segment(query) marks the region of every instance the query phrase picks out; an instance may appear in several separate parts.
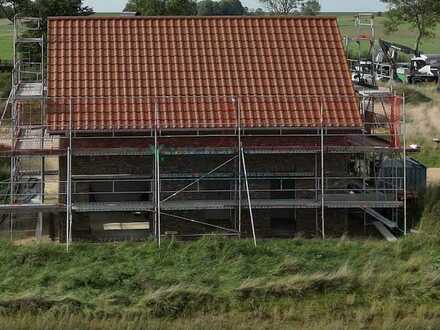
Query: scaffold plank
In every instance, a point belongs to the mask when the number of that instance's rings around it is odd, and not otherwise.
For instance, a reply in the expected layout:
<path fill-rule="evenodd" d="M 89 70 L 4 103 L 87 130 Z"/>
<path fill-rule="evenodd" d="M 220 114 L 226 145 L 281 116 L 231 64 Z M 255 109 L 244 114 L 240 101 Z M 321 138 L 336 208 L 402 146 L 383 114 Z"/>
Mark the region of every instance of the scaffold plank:
<path fill-rule="evenodd" d="M 385 225 L 390 228 L 396 228 L 398 227 L 397 223 L 393 222 L 376 211 L 370 208 L 362 208 L 364 211 L 373 217 L 381 223 Z"/>
<path fill-rule="evenodd" d="M 382 235 L 386 240 L 390 242 L 394 242 L 398 240 L 397 239 L 382 223 L 378 221 L 373 222 L 373 224 L 376 228 Z"/>
<path fill-rule="evenodd" d="M 28 99 L 41 98 L 43 95 L 43 83 L 39 82 L 35 83 L 21 83 L 16 90 L 15 99 L 20 100 Z"/>
<path fill-rule="evenodd" d="M 0 214 L 5 214 L 12 213 L 16 214 L 21 213 L 48 212 L 62 212 L 65 208 L 64 206 L 55 204 L 12 204 L 14 205 L 8 204 L 2 204 L 4 205 L 0 205 Z"/>

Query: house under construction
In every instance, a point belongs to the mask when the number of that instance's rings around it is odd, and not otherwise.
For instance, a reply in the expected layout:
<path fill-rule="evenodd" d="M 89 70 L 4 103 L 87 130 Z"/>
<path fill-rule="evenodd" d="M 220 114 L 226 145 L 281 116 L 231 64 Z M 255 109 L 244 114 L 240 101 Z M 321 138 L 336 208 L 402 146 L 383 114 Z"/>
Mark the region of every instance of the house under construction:
<path fill-rule="evenodd" d="M 1 155 L 10 165 L 10 178 L 2 183 L 1 221 L 11 234 L 28 229 L 64 242 L 155 238 L 159 243 L 162 237 L 192 238 L 204 235 L 225 235 L 257 239 L 267 237 L 291 237 L 298 234 L 327 236 L 352 231 L 357 233 L 374 227 L 388 239 L 408 231 L 406 211 L 406 173 L 395 169 L 384 171 L 383 162 L 405 158 L 403 99 L 389 92 L 369 91 L 358 94 L 354 91 L 336 18 L 315 17 L 55 17 L 48 20 L 46 55 L 43 37 L 35 36 L 41 29 L 39 19 L 16 18 L 14 38 L 15 51 L 12 93 L 5 104 L 1 124 Z"/>

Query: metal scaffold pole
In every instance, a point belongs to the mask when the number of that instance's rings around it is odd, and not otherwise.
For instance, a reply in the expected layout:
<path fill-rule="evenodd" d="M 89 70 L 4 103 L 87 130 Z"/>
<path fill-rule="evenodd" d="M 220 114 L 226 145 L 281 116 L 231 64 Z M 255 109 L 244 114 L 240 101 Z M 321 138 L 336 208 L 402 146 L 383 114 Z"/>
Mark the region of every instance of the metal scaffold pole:
<path fill-rule="evenodd" d="M 40 117 L 41 133 L 40 148 L 42 153 L 40 161 L 40 198 L 41 204 L 45 204 L 45 157 L 43 153 L 44 147 L 45 130 L 44 127 L 44 118 L 45 100 L 40 101 L 40 112 L 41 110 Z M 38 212 L 38 220 L 36 230 L 36 239 L 41 241 L 43 233 L 43 225 L 44 217 L 43 212 Z"/>
<path fill-rule="evenodd" d="M 15 99 L 13 99 L 12 103 L 12 107 L 11 120 L 12 118 L 11 127 L 11 148 L 12 156 L 10 162 L 10 203 L 13 205 L 16 201 L 15 193 L 16 185 L 15 181 L 16 169 L 16 163 L 17 159 L 14 155 L 14 150 L 16 146 L 17 141 L 16 140 L 16 115 L 17 107 Z M 14 213 L 10 212 L 10 240 L 13 240 L 14 220 Z"/>
<path fill-rule="evenodd" d="M 403 180 L 404 200 L 403 198 L 404 208 L 403 212 L 404 214 L 404 235 L 407 235 L 407 164 L 406 137 L 406 133 L 407 135 L 406 126 L 406 118 L 405 95 L 404 93 L 402 98 L 403 124 L 403 176 Z"/>
<path fill-rule="evenodd" d="M 67 176 L 66 189 L 66 247 L 67 251 L 69 251 L 70 243 L 70 236 L 71 232 L 70 229 L 71 207 L 71 167 L 70 169 L 71 163 L 71 151 L 70 147 L 68 147 L 67 152 L 67 157 L 66 161 L 67 169 L 67 173 L 66 178 Z"/>
<path fill-rule="evenodd" d="M 314 155 L 314 178 L 315 180 L 314 185 L 315 201 L 318 201 L 319 195 L 319 185 L 318 162 L 318 156 L 316 152 Z M 319 231 L 319 215 L 318 208 L 316 208 L 314 209 L 315 213 L 315 234 L 318 235 Z"/>
<path fill-rule="evenodd" d="M 238 191 L 238 230 L 241 238 L 242 228 L 241 214 L 242 208 L 242 181 L 241 183 L 242 177 L 242 157 L 241 148 L 242 144 L 241 133 L 241 110 L 238 98 L 234 98 L 235 104 L 236 104 L 237 116 L 237 130 L 238 144 L 237 148 L 238 152 L 238 183 L 237 187 Z"/>
<path fill-rule="evenodd" d="M 157 243 L 160 248 L 161 242 L 161 213 L 160 206 L 161 202 L 160 198 L 160 160 L 158 140 L 159 118 L 159 109 L 158 100 L 156 100 L 154 107 L 154 182 L 154 197 L 155 207 L 154 205 L 155 213 L 156 232 L 157 238 Z"/>
<path fill-rule="evenodd" d="M 325 239 L 325 189 L 324 178 L 325 174 L 324 165 L 324 130 L 323 109 L 322 101 L 321 99 L 320 111 L 321 131 L 320 129 L 321 159 L 321 212 L 321 228 L 322 238 Z"/>
<path fill-rule="evenodd" d="M 66 248 L 68 252 L 70 245 L 72 241 L 72 117 L 73 105 L 72 98 L 69 101 L 69 144 L 67 152 L 67 184 L 66 191 L 67 195 L 66 200 L 67 198 L 66 227 Z"/>

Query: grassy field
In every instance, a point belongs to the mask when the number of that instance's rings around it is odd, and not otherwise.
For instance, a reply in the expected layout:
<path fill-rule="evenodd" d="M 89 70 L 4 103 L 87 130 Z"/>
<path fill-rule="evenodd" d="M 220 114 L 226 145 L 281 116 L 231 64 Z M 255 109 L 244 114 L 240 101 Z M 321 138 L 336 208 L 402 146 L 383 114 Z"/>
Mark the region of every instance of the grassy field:
<path fill-rule="evenodd" d="M 420 233 L 392 243 L 372 240 L 352 241 L 345 238 L 324 241 L 299 239 L 289 240 L 260 241 L 256 249 L 250 241 L 204 239 L 190 243 L 178 243 L 166 240 L 160 250 L 152 243 L 99 244 L 75 244 L 70 253 L 66 253 L 63 246 L 49 245 L 14 246 L 6 242 L 0 243 L 0 329 L 267 329 L 440 329 L 440 244 L 438 220 L 440 213 L 439 202 L 440 190 L 434 189 L 426 198 L 424 215 Z"/>
<path fill-rule="evenodd" d="M 394 88 L 400 94 L 404 93 L 406 97 L 407 129 L 407 137 L 408 145 L 413 144 L 419 144 L 421 147 L 421 152 L 416 154 L 411 154 L 411 156 L 417 159 L 427 166 L 434 168 L 440 168 L 440 153 L 437 146 L 433 141 L 434 138 L 440 138 L 440 94 L 433 85 L 419 85 L 415 86 L 411 85 L 395 85 Z"/>
<path fill-rule="evenodd" d="M 301 239 L 260 241 L 256 250 L 249 241 L 206 239 L 190 243 L 178 243 L 167 240 L 159 250 L 153 243 L 95 244 L 76 244 L 68 254 L 62 245 L 41 245 L 15 246 L 0 240 L 0 330 L 33 329 L 232 329 L 440 329 L 440 226 L 436 223 L 440 217 L 440 189 L 431 189 L 426 197 L 420 233 L 392 243 L 374 240 L 352 241 L 345 238 L 322 241 Z M 440 153 L 434 150 L 431 138 L 438 134 L 440 125 L 440 99 L 432 86 L 400 87 L 409 97 L 408 114 L 409 143 L 421 143 L 424 151 L 416 156 L 430 166 L 440 167 Z M 0 21 L 0 58 L 10 56 L 11 45 L 3 42 L 9 34 L 7 25 Z M 351 14 L 340 14 L 341 29 L 347 33 L 354 33 Z M 386 39 L 411 44 L 411 31 L 407 30 Z M 425 49 L 430 52 L 440 52 L 440 46 L 430 41 Z M 10 78 L 3 74 L 2 79 L 6 81 Z"/>
<path fill-rule="evenodd" d="M 257 248 L 248 240 L 204 239 L 189 243 L 164 241 L 160 249 L 153 243 L 91 244 L 75 244 L 68 254 L 62 245 L 41 244 L 18 246 L 0 240 L 0 329 L 58 329 L 234 329 L 440 329 L 440 223 L 440 188 L 431 188 L 425 196 L 419 232 L 393 243 L 370 239 L 362 240 L 350 240 L 344 237 L 330 240 L 260 240 Z"/>
<path fill-rule="evenodd" d="M 12 37 L 13 28 L 11 23 L 6 19 L 0 19 L 0 59 L 5 60 L 10 60 L 12 57 L 12 50 L 13 46 Z"/>
<path fill-rule="evenodd" d="M 416 31 L 408 24 L 402 25 L 397 33 L 386 34 L 384 27 L 385 17 L 375 17 L 375 27 L 376 39 L 382 38 L 382 39 L 402 44 L 414 48 L 417 35 Z M 357 31 L 355 24 L 354 14 L 342 13 L 337 13 L 338 20 L 342 35 L 353 37 L 357 35 Z M 440 55 L 440 43 L 438 37 L 440 37 L 440 24 L 436 30 L 436 38 L 428 39 L 423 42 L 421 47 L 424 52 L 430 54 L 436 53 Z"/>

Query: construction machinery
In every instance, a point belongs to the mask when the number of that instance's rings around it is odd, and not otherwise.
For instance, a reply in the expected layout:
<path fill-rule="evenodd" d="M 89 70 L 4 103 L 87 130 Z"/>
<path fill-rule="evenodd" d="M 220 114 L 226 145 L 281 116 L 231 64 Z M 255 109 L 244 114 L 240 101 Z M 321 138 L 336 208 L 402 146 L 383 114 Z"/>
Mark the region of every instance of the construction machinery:
<path fill-rule="evenodd" d="M 412 84 L 431 82 L 439 83 L 440 73 L 440 55 L 425 55 L 409 47 L 395 43 L 379 39 L 379 45 L 380 49 L 377 53 L 375 61 L 377 64 L 384 63 L 390 64 L 392 69 L 392 75 L 394 80 Z M 398 63 L 398 60 L 401 53 L 402 53 L 412 56 L 409 63 Z"/>
<path fill-rule="evenodd" d="M 379 39 L 378 43 L 376 43 L 374 21 L 374 14 L 368 13 L 363 13 L 355 16 L 355 23 L 357 34 L 355 37 L 345 37 L 347 53 L 353 48 L 349 45 L 354 42 L 358 45 L 358 59 L 348 59 L 352 74 L 352 80 L 355 85 L 367 87 L 376 87 L 378 81 L 388 81 L 392 80 L 410 84 L 440 82 L 440 55 L 426 55 L 407 46 Z M 404 63 L 399 62 L 403 54 L 410 56 L 410 60 Z M 368 51 L 364 57 L 362 57 L 362 50 L 367 50 L 368 45 Z M 367 45 L 362 46 L 365 42 Z"/>

